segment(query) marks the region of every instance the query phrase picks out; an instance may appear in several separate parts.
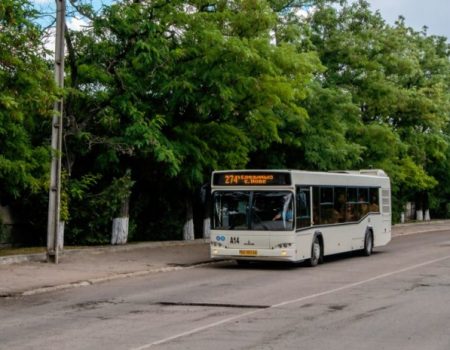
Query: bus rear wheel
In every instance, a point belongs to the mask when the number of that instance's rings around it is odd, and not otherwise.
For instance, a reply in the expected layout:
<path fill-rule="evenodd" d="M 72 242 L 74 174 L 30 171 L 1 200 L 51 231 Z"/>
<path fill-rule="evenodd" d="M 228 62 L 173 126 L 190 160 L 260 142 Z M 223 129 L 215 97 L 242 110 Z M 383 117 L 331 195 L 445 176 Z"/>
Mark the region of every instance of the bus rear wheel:
<path fill-rule="evenodd" d="M 311 257 L 308 261 L 308 265 L 311 267 L 317 266 L 321 261 L 322 257 L 322 248 L 320 243 L 318 237 L 315 237 L 313 242 L 312 244 L 311 253 Z"/>

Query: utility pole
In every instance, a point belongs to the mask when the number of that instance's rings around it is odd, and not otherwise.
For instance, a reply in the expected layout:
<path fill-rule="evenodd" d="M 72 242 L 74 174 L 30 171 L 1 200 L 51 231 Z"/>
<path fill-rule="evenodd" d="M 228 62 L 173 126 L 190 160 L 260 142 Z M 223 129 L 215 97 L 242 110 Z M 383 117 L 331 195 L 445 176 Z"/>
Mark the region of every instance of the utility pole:
<path fill-rule="evenodd" d="M 59 256 L 59 235 L 61 179 L 61 164 L 62 142 L 63 120 L 63 99 L 62 97 L 54 104 L 54 113 L 52 121 L 52 137 L 51 146 L 52 156 L 51 173 L 49 195 L 48 223 L 47 230 L 47 261 L 58 264 Z M 64 88 L 64 44 L 65 14 L 66 10 L 65 5 L 65 0 L 56 0 L 56 32 L 55 55 L 55 81 L 59 88 Z"/>

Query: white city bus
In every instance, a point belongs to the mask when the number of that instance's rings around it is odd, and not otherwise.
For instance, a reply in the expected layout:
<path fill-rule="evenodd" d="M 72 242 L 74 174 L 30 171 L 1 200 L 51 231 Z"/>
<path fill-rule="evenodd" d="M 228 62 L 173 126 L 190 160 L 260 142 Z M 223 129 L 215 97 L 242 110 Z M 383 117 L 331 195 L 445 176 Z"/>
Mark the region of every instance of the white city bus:
<path fill-rule="evenodd" d="M 217 259 L 234 259 L 241 265 L 252 261 L 290 261 L 294 262 L 307 261 L 309 265 L 314 266 L 322 262 L 324 256 L 345 252 L 359 250 L 365 255 L 370 255 L 374 247 L 386 245 L 391 239 L 391 211 L 390 180 L 384 171 L 371 169 L 357 171 L 317 172 L 290 170 L 249 170 L 215 171 L 212 175 L 212 194 L 213 212 L 211 226 L 211 257 Z"/>

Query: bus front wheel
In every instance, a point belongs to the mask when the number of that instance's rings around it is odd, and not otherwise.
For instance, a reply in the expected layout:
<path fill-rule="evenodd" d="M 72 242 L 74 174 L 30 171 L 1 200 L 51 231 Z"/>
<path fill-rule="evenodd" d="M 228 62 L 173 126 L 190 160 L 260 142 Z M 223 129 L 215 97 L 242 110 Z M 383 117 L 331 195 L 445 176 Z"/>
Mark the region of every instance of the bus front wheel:
<path fill-rule="evenodd" d="M 315 237 L 313 242 L 312 244 L 311 253 L 311 257 L 308 262 L 308 265 L 311 267 L 317 266 L 321 260 L 322 254 L 322 248 L 318 237 Z"/>

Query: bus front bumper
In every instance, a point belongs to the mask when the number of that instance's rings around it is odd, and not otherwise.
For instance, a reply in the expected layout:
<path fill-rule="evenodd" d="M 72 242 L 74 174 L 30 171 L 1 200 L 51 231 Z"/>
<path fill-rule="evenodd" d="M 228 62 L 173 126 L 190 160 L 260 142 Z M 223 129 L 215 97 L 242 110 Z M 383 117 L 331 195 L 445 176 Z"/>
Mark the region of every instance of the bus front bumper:
<path fill-rule="evenodd" d="M 265 249 L 243 249 L 229 248 L 211 247 L 210 254 L 212 259 L 231 259 L 242 260 L 265 261 L 298 261 L 296 257 L 296 248 L 287 248 Z"/>

